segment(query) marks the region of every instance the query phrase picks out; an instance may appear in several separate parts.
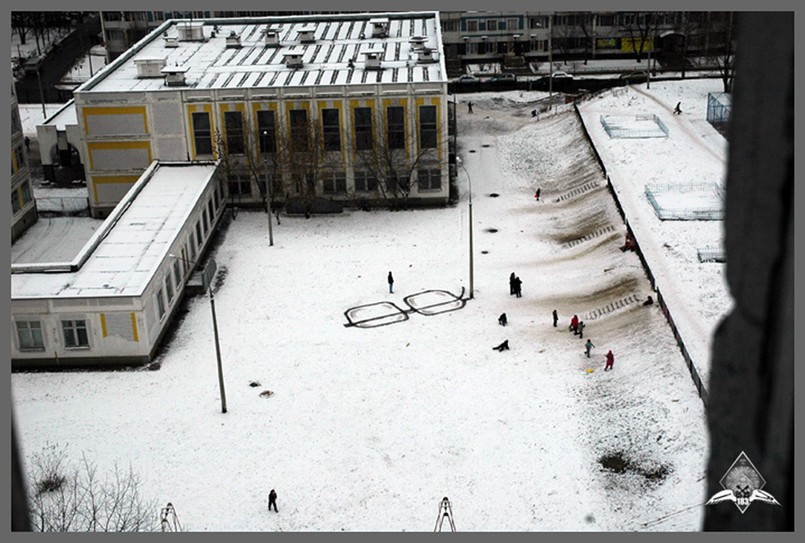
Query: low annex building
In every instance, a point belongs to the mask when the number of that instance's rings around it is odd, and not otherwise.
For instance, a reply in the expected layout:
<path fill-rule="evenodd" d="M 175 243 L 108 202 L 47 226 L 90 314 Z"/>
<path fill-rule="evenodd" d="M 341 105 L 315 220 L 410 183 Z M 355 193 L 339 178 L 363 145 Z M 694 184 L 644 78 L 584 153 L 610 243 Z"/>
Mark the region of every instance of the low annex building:
<path fill-rule="evenodd" d="M 60 366 L 139 365 L 151 360 L 178 306 L 190 277 L 206 248 L 225 209 L 223 190 L 218 174 L 219 163 L 165 163 L 153 162 L 71 262 L 18 263 L 11 266 L 11 360 L 13 369 Z"/>
<path fill-rule="evenodd" d="M 401 199 L 413 205 L 442 205 L 449 199 L 449 165 L 447 84 L 438 11 L 166 21 L 73 92 L 92 216 L 103 217 L 110 213 L 152 161 L 221 160 L 227 200 L 235 204 L 281 203 L 289 198 L 323 197 L 337 201 L 370 203 Z"/>

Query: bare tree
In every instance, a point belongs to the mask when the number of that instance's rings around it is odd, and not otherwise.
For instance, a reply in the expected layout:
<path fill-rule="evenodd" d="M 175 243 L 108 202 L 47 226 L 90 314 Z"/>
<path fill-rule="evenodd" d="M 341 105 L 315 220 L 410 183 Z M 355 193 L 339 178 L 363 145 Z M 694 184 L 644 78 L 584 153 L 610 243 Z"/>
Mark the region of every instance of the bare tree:
<path fill-rule="evenodd" d="M 623 19 L 622 29 L 627 32 L 635 53 L 636 62 L 641 62 L 645 52 L 647 52 L 646 48 L 649 43 L 649 38 L 657 35 L 657 19 L 652 12 L 630 12 L 622 15 Z M 650 46 L 653 47 L 653 41 Z"/>
<path fill-rule="evenodd" d="M 709 61 L 717 66 L 722 80 L 724 92 L 730 92 L 734 76 L 735 54 L 735 28 L 733 12 L 711 12 L 707 15 L 705 30 L 705 48 L 704 55 Z"/>
<path fill-rule="evenodd" d="M 51 444 L 40 453 L 33 455 L 28 477 L 31 485 L 31 491 L 29 496 L 32 528 L 36 531 L 47 532 L 129 532 L 152 531 L 156 529 L 153 513 L 156 509 L 156 502 L 144 500 L 140 492 L 141 480 L 131 467 L 125 472 L 115 465 L 112 474 L 103 479 L 99 476 L 96 465 L 83 455 L 75 468 L 68 466 L 66 449 Z"/>

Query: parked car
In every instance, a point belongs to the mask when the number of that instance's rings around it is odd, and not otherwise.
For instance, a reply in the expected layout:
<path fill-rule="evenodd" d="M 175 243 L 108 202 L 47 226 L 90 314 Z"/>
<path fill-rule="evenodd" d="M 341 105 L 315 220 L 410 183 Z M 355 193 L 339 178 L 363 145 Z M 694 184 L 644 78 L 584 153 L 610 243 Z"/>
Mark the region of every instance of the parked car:
<path fill-rule="evenodd" d="M 503 73 L 496 75 L 489 80 L 493 83 L 500 82 L 515 82 L 517 79 L 516 74 L 512 73 Z"/>
<path fill-rule="evenodd" d="M 476 84 L 480 83 L 480 79 L 474 76 L 470 75 L 463 75 L 459 77 L 453 82 L 460 84 Z"/>
<path fill-rule="evenodd" d="M 564 71 L 554 71 L 551 76 L 552 78 L 557 79 L 568 78 L 573 80 L 574 76 Z"/>

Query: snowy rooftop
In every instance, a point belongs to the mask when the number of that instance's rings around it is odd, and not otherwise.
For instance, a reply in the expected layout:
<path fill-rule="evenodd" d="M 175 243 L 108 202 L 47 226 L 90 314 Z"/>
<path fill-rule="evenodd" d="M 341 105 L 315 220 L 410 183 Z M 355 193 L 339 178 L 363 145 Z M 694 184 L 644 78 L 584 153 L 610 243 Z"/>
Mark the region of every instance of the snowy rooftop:
<path fill-rule="evenodd" d="M 77 115 L 74 100 L 71 100 L 66 104 L 54 114 L 53 114 L 42 124 L 50 126 L 54 126 L 59 130 L 65 130 L 67 126 L 77 125 Z"/>
<path fill-rule="evenodd" d="M 150 179 L 148 170 L 132 189 L 133 192 L 142 182 L 142 188 L 125 211 L 118 215 L 111 214 L 81 251 L 89 256 L 74 272 L 11 273 L 11 298 L 62 298 L 116 296 L 135 296 L 141 293 L 162 261 L 215 170 L 214 164 L 192 165 L 157 164 Z M 53 263 L 52 267 L 69 268 L 71 263 Z M 80 255 L 73 263 L 80 261 Z M 91 248 L 100 240 L 96 248 Z"/>
<path fill-rule="evenodd" d="M 184 39 L 179 35 L 188 33 L 188 20 L 169 20 L 78 90 L 107 92 L 173 90 L 177 88 L 226 89 L 391 83 L 447 82 L 442 58 L 423 63 L 418 60 L 417 49 L 422 46 L 441 52 L 441 36 L 436 12 L 382 14 L 388 21 L 387 32 L 377 34 L 375 21 L 380 14 L 351 14 L 204 20 L 201 29 L 203 38 L 195 40 Z M 186 68 L 186 86 L 167 86 L 157 70 L 152 77 L 138 77 L 138 63 L 163 58 L 167 68 Z M 365 69 L 365 51 L 381 51 L 381 69 Z M 289 54 L 302 54 L 301 67 L 287 66 L 284 61 Z M 270 29 L 277 31 L 278 45 L 268 44 L 265 34 Z M 304 34 L 313 29 L 312 40 Z"/>

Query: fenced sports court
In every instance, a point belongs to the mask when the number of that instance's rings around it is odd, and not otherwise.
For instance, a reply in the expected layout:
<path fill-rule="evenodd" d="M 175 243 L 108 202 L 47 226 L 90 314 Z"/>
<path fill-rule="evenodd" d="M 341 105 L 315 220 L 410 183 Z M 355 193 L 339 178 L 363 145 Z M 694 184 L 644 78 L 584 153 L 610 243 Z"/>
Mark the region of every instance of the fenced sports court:
<path fill-rule="evenodd" d="M 663 138 L 668 137 L 669 132 L 667 127 L 657 115 L 653 114 L 639 114 L 630 116 L 600 115 L 600 121 L 604 129 L 610 138 Z"/>
<path fill-rule="evenodd" d="M 686 184 L 656 184 L 646 185 L 645 190 L 646 197 L 653 207 L 658 217 L 662 220 L 722 220 L 724 215 L 724 197 L 723 190 L 717 183 L 688 183 Z"/>

